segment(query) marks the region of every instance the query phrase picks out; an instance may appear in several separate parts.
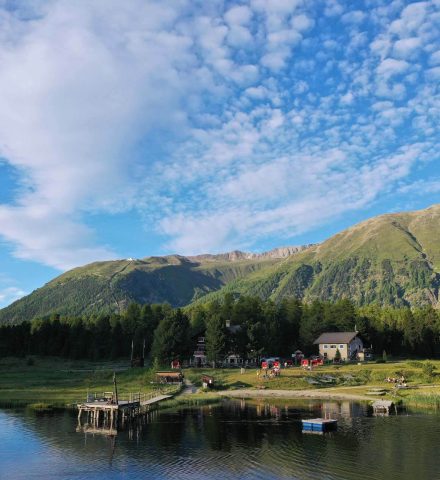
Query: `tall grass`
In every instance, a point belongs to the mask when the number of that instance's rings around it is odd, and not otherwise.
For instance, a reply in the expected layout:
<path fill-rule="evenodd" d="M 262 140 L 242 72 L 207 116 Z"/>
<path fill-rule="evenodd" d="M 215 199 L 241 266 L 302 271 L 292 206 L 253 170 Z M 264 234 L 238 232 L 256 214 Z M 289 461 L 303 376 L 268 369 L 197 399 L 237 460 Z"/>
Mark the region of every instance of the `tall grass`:
<path fill-rule="evenodd" d="M 404 403 L 409 406 L 420 407 L 428 408 L 437 410 L 440 409 L 440 394 L 412 394 L 407 396 L 403 399 Z"/>

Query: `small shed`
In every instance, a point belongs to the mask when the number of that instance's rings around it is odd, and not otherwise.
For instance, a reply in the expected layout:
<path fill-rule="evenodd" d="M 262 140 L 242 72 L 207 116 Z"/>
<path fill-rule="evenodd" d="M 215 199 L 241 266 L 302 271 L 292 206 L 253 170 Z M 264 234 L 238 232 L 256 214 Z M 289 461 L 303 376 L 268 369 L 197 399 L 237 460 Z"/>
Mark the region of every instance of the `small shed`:
<path fill-rule="evenodd" d="M 157 381 L 158 383 L 167 384 L 173 384 L 182 383 L 183 381 L 184 376 L 182 372 L 172 371 L 166 371 L 162 372 L 157 372 L 156 375 Z"/>
<path fill-rule="evenodd" d="M 203 375 L 202 378 L 202 384 L 203 388 L 213 388 L 214 386 L 214 377 L 207 375 Z"/>

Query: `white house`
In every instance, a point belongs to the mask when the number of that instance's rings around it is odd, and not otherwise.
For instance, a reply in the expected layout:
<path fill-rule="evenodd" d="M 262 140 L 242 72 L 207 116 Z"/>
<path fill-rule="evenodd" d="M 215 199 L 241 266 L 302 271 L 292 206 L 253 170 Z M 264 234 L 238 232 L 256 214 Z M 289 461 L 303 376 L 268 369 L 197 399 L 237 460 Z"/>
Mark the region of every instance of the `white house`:
<path fill-rule="evenodd" d="M 342 360 L 356 359 L 359 353 L 363 351 L 363 343 L 358 334 L 358 332 L 328 332 L 323 334 L 313 343 L 319 345 L 319 354 L 325 359 L 332 360 L 336 357 L 336 352 L 339 350 Z"/>

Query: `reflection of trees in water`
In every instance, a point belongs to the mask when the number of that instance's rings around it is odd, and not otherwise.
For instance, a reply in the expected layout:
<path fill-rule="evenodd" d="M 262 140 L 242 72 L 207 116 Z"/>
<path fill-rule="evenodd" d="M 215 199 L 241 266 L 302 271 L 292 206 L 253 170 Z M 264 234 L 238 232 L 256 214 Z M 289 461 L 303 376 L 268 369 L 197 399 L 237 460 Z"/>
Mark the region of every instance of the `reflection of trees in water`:
<path fill-rule="evenodd" d="M 226 474 L 249 472 L 255 466 L 280 477 L 304 477 L 304 472 L 312 472 L 314 468 L 336 478 L 398 478 L 404 469 L 406 473 L 400 478 L 434 478 L 440 469 L 440 460 L 436 452 L 437 439 L 440 434 L 440 415 L 374 418 L 365 416 L 365 405 L 346 402 L 325 402 L 315 401 L 299 405 L 280 402 L 276 404 L 266 401 L 249 403 L 239 402 L 226 402 L 219 406 L 207 406 L 176 411 L 155 411 L 142 421 L 117 434 L 115 445 L 113 437 L 75 433 L 76 415 L 70 412 L 46 414 L 38 416 L 34 413 L 15 414 L 22 427 L 40 437 L 49 457 L 55 451 L 74 465 L 104 464 L 113 458 L 113 469 L 128 461 L 142 465 L 146 472 L 177 470 L 183 458 L 187 467 L 203 465 L 207 473 L 224 469 Z M 300 417 L 320 416 L 326 412 L 339 420 L 339 431 L 331 436 L 302 435 Z"/>

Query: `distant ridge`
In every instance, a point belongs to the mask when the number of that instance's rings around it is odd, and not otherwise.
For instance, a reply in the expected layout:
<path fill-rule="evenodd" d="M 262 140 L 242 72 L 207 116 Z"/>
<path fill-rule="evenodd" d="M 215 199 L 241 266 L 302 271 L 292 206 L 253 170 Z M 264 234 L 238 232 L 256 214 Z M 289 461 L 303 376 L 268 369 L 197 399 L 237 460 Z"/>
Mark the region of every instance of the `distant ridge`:
<path fill-rule="evenodd" d="M 32 293 L 0 311 L 0 323 L 15 323 L 54 313 L 73 315 L 120 312 L 131 302 L 156 303 L 167 302 L 174 306 L 183 306 L 196 302 L 205 302 L 221 297 L 227 292 L 237 295 L 257 295 L 264 299 L 280 300 L 285 297 L 295 297 L 308 301 L 315 299 L 333 301 L 346 298 L 359 305 L 374 304 L 400 306 L 417 306 L 432 305 L 439 308 L 440 270 L 440 204 L 423 210 L 382 215 L 357 224 L 337 234 L 320 244 L 276 248 L 268 252 L 254 253 L 235 251 L 215 255 L 211 254 L 191 256 L 173 255 L 92 263 L 66 272 Z"/>
<path fill-rule="evenodd" d="M 308 248 L 317 245 L 315 244 L 308 244 L 310 245 L 294 246 L 278 247 L 266 252 L 259 253 L 245 252 L 237 250 L 220 254 L 204 254 L 185 257 L 192 261 L 200 261 L 211 260 L 216 261 L 220 260 L 231 261 L 261 259 L 266 259 L 270 258 L 275 259 L 281 259 L 303 251 Z"/>

